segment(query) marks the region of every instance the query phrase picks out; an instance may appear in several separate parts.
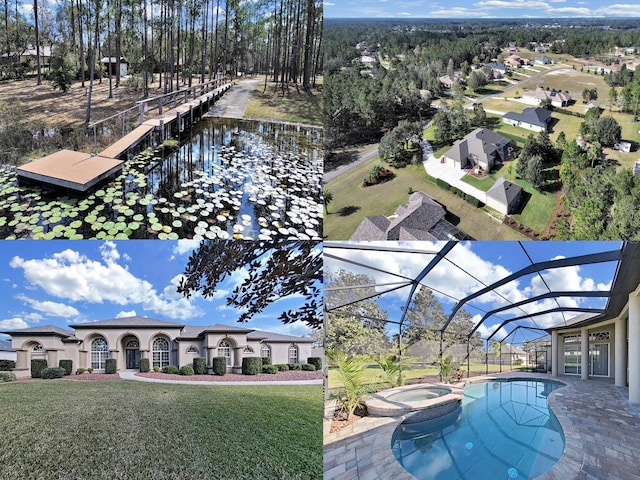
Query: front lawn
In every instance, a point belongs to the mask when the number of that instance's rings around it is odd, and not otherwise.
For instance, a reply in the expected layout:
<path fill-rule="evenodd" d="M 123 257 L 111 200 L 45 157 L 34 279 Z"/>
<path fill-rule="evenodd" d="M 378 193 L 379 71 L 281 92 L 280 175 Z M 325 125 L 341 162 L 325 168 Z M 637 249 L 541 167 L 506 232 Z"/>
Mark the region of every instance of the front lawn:
<path fill-rule="evenodd" d="M 3 434 L 0 452 L 0 476 L 3 480 L 24 479 L 183 479 L 322 479 L 322 391 L 320 386 L 221 386 L 175 385 L 129 381 L 105 382 L 72 382 L 61 380 L 0 383 L 0 430 Z"/>

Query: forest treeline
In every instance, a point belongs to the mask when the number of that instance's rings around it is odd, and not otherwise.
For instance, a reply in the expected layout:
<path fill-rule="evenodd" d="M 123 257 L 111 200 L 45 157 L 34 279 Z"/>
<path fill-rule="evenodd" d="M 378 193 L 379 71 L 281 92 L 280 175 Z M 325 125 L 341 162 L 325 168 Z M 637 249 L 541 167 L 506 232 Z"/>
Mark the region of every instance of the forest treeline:
<path fill-rule="evenodd" d="M 35 0 L 28 16 L 18 0 L 2 0 L 0 30 L 0 79 L 22 78 L 28 71 L 36 70 L 39 85 L 43 74 L 64 91 L 74 78 L 90 85 L 94 78 L 102 79 L 105 74 L 101 58 L 125 58 L 129 67 L 127 84 L 141 89 L 146 97 L 152 87 L 166 93 L 198 81 L 204 81 L 220 75 L 268 74 L 272 80 L 283 85 L 296 84 L 308 90 L 314 86 L 317 74 L 323 69 L 322 38 L 322 2 L 318 0 L 193 0 L 61 0 L 54 9 Z M 43 69 L 40 60 L 46 48 L 53 52 L 49 69 Z M 29 50 L 40 50 L 30 62 L 21 62 L 20 57 Z M 123 80 L 116 68 L 112 80 L 116 89 Z"/>

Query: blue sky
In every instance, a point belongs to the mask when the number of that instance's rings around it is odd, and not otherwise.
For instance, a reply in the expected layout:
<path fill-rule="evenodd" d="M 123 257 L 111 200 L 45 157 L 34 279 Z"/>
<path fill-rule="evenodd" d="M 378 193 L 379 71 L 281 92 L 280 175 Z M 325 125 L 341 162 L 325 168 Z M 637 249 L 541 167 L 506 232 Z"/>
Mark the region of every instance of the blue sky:
<path fill-rule="evenodd" d="M 188 300 L 175 292 L 189 255 L 198 244 L 191 241 L 79 241 L 4 241 L 0 250 L 0 298 L 2 298 L 0 314 L 0 331 L 52 324 L 66 329 L 69 324 L 137 315 L 194 325 L 211 325 L 217 323 L 237 325 L 238 311 L 226 305 L 227 294 L 246 277 L 246 271 L 238 270 L 225 280 L 213 298 L 205 299 L 198 294 Z M 277 318 L 281 312 L 302 304 L 303 298 L 291 298 L 277 301 L 244 326 L 286 334 L 299 335 L 310 333 L 305 324 L 284 325 Z"/>
<path fill-rule="evenodd" d="M 536 262 L 619 249 L 621 242 L 523 242 L 524 250 L 518 242 L 476 242 L 460 242 L 451 251 L 424 280 L 422 284 L 430 287 L 444 308 L 445 313 L 449 314 L 457 301 L 487 285 L 495 282 Z M 497 293 L 489 293 L 475 299 L 470 303 L 478 308 L 464 306 L 465 310 L 473 316 L 475 323 L 481 319 L 483 312 L 548 292 L 548 288 L 554 291 L 573 291 L 610 290 L 617 262 L 608 262 L 599 264 L 551 269 L 538 274 L 524 276 L 501 287 Z M 363 265 L 371 265 L 386 272 L 394 272 L 413 279 L 434 257 L 433 253 L 385 252 L 334 248 L 341 242 L 333 242 L 325 247 L 325 253 L 348 259 Z M 554 299 L 546 299 L 519 309 L 507 310 L 487 319 L 478 330 L 484 339 L 493 333 L 504 320 L 529 313 L 537 312 L 558 307 Z M 409 291 L 408 287 L 380 295 L 378 302 L 381 308 L 387 311 L 391 320 L 400 320 Z M 325 268 L 335 271 L 340 268 L 371 276 L 377 285 L 399 281 L 398 277 L 325 257 Z M 607 298 L 566 297 L 557 299 L 561 306 L 587 308 L 604 308 Z M 562 322 L 580 314 L 571 312 L 563 316 L 559 313 L 533 317 L 535 322 L 525 321 L 520 323 L 545 328 Z M 399 247 L 435 252 L 440 250 L 442 244 L 423 242 L 406 243 L 400 242 Z M 519 331 L 516 342 L 541 335 Z M 495 338 L 500 340 L 511 330 L 510 326 L 498 333 Z M 394 325 L 387 330 L 392 334 L 398 331 Z M 382 292 L 385 287 L 379 287 L 377 291 Z"/>
<path fill-rule="evenodd" d="M 640 17 L 640 4 L 633 2 L 621 2 L 602 0 L 482 0 L 476 1 L 468 0 L 437 1 L 415 0 L 373 0 L 369 1 L 355 0 L 339 1 L 324 1 L 324 16 L 328 18 L 475 18 L 536 18 L 613 17 L 623 18 Z"/>

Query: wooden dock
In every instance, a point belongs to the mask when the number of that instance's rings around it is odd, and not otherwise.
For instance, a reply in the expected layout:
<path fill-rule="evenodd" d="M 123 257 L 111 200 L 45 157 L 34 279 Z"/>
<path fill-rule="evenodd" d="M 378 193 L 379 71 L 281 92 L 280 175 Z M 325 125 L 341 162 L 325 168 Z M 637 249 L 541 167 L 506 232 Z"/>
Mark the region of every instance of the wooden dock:
<path fill-rule="evenodd" d="M 96 156 L 86 153 L 67 150 L 63 150 L 39 159 L 17 168 L 18 179 L 24 183 L 37 183 L 50 187 L 67 189 L 76 192 L 85 192 L 97 184 L 109 178 L 122 170 L 124 162 L 116 159 L 102 156 Z"/>
<path fill-rule="evenodd" d="M 63 150 L 31 162 L 17 169 L 18 180 L 22 183 L 32 183 L 82 193 L 101 183 L 122 170 L 123 164 L 122 158 L 126 158 L 133 149 L 155 132 L 159 132 L 159 142 L 173 135 L 178 134 L 201 118 L 208 110 L 211 103 L 215 101 L 232 86 L 230 82 L 191 100 L 141 123 L 132 131 L 96 155 L 68 150 Z"/>

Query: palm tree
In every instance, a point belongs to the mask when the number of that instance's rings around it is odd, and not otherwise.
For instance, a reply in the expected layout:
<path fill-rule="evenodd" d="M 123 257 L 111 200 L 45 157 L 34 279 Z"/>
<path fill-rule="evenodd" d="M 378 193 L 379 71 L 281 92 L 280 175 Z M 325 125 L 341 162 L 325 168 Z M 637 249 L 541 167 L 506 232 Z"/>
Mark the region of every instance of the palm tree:
<path fill-rule="evenodd" d="M 334 197 L 331 191 L 327 189 L 323 189 L 323 201 L 325 209 L 325 213 L 328 214 L 328 206 L 334 199 Z"/>

